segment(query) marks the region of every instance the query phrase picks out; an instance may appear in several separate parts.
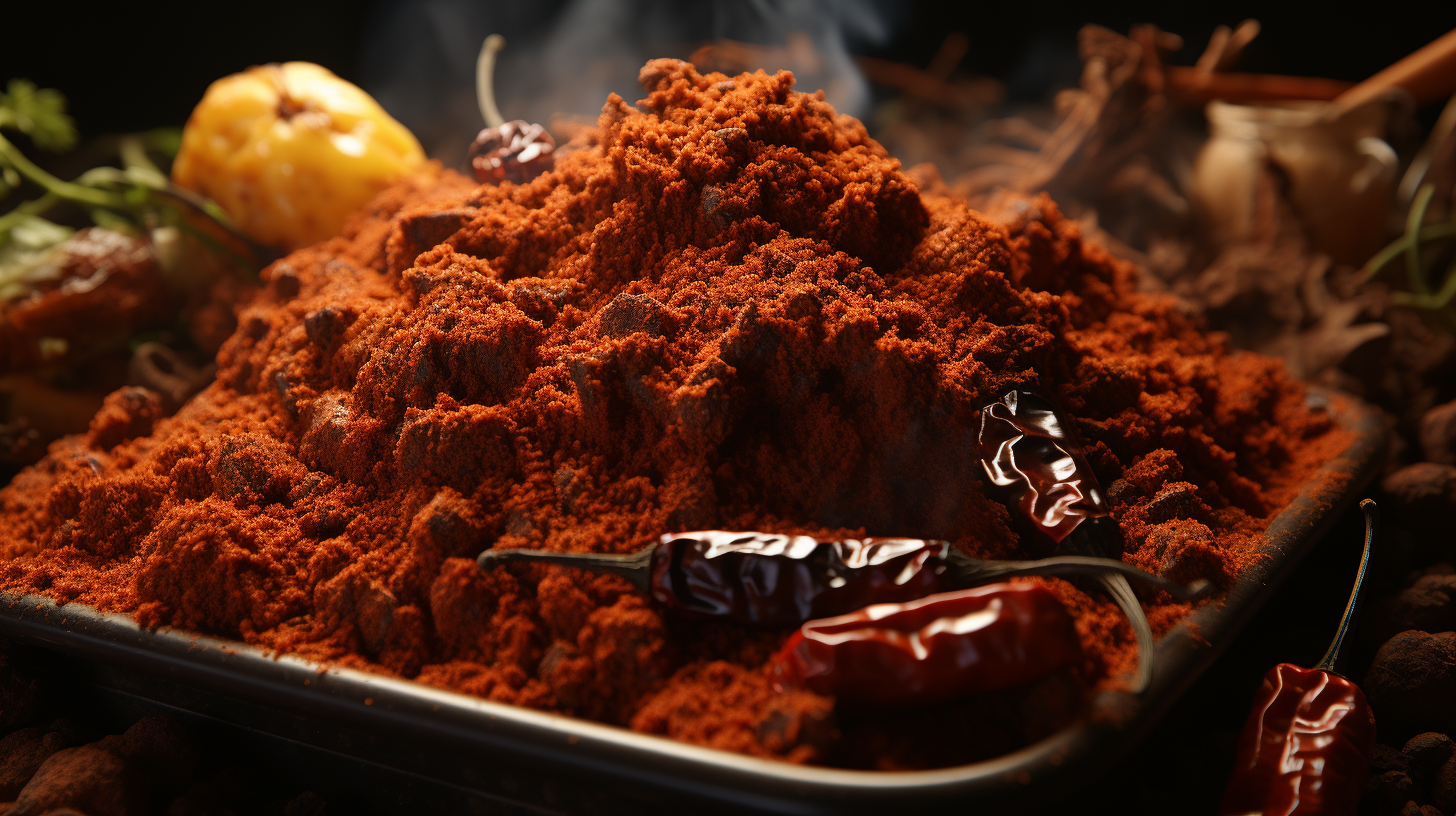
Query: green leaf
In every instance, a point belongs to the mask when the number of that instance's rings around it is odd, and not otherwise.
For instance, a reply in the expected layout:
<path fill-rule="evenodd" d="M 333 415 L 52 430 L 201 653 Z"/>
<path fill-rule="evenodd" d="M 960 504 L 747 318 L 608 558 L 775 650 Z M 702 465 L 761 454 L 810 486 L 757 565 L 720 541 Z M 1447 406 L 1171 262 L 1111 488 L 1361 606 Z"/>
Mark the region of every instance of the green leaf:
<path fill-rule="evenodd" d="M 75 232 L 71 228 L 59 225 L 39 217 L 30 216 L 23 219 L 10 229 L 10 239 L 16 247 L 34 251 L 45 249 L 60 243 L 70 237 Z"/>
<path fill-rule="evenodd" d="M 34 83 L 21 79 L 12 79 L 8 84 L 6 93 L 0 94 L 0 109 L 7 111 L 9 123 L 30 137 L 39 148 L 54 151 L 67 150 L 75 144 L 77 136 L 73 119 L 65 113 L 66 102 L 64 96 L 54 89 L 38 89 Z"/>

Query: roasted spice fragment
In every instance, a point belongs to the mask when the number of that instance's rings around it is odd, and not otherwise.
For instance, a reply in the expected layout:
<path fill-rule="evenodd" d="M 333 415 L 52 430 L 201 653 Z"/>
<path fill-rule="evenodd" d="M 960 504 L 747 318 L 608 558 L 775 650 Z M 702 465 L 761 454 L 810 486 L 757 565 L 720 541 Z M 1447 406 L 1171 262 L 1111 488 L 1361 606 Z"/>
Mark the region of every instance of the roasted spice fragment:
<path fill-rule="evenodd" d="M 833 539 L 893 536 L 946 540 L 980 558 L 1024 558 L 1003 504 L 985 493 L 975 452 L 978 407 L 1033 381 L 1053 392 L 1078 423 L 1089 465 L 1108 490 L 1133 565 L 1159 572 L 1158 532 L 1172 522 L 1147 510 L 1170 481 L 1189 484 L 1199 504 L 1181 512 L 1208 528 L 1207 559 L 1180 567 L 1179 581 L 1235 575 L 1271 514 L 1346 440 L 1271 360 L 1233 353 L 1182 315 L 1171 301 L 1136 292 L 1133 270 L 1083 240 L 1047 199 L 1033 199 L 1001 227 L 949 197 L 923 194 L 859 123 L 792 89 L 792 75 L 702 75 L 685 63 L 655 60 L 644 69 L 641 109 L 611 96 L 595 130 L 556 155 L 554 169 L 520 185 L 480 186 L 434 167 L 388 190 L 333 239 L 297 252 L 264 271 L 268 284 L 218 355 L 218 380 L 150 432 L 104 453 L 67 440 L 0 492 L 0 586 L 132 612 L 144 623 L 183 625 L 518 704 L 564 711 L 756 755 L 901 768 L 961 757 L 899 754 L 897 729 L 931 727 L 934 716 L 855 728 L 877 742 L 836 747 L 832 699 L 806 691 L 777 697 L 762 670 L 787 633 L 667 619 L 621 580 L 522 564 L 484 574 L 468 558 L 487 548 L 630 553 L 669 530 L 746 529 Z M 1074 617 L 1085 656 L 1077 675 L 1110 686 L 1137 664 L 1130 630 L 1109 600 L 1040 578 Z M 1189 609 L 1145 598 L 1160 634 Z M 1019 727 L 976 746 L 1003 751 L 1040 732 Z M 974 721 L 987 707 L 972 697 L 941 719 Z M 1084 689 L 1067 679 L 1058 709 L 1074 711 Z M 1022 242 L 1030 230 L 1053 252 L 1028 252 Z"/>

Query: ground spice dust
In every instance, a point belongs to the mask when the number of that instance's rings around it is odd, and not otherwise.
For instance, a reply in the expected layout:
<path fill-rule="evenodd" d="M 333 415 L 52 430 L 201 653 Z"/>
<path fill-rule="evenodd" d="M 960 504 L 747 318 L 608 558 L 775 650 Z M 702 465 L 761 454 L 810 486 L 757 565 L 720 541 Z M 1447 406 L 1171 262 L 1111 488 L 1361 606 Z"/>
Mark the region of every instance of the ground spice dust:
<path fill-rule="evenodd" d="M 1014 748 L 1068 722 L 1091 686 L 1116 684 L 1136 663 L 1130 631 L 1110 601 L 1049 580 L 1078 619 L 1087 665 L 1030 687 L 916 712 L 877 715 L 841 710 L 812 692 L 773 693 L 761 668 L 788 634 L 667 618 L 620 579 L 527 564 L 485 573 L 470 560 L 486 546 L 630 553 L 665 532 L 723 528 L 839 536 L 894 535 L 949 539 L 978 556 L 1019 557 L 1006 508 L 984 494 L 975 449 L 978 408 L 1018 385 L 1055 392 L 1073 416 L 1124 529 L 1130 563 L 1183 581 L 1204 577 L 1226 585 L 1249 557 L 1263 526 L 1343 440 L 1274 360 L 1232 351 L 1184 317 L 1170 299 L 1136 292 L 1133 269 L 1083 241 L 1047 198 L 1009 200 L 990 221 L 926 182 L 923 190 L 853 121 L 815 95 L 792 92 L 792 75 L 701 75 L 685 63 L 655 60 L 640 75 L 649 96 L 635 108 L 610 97 L 597 127 L 557 152 L 556 169 L 523 185 L 478 186 L 437 167 L 384 194 L 337 238 L 277 261 L 220 354 L 218 380 L 173 417 L 159 417 L 143 394 L 115 393 L 86 436 L 66 439 L 0 493 L 0 586 L 132 613 L 145 625 L 173 625 L 406 677 L 510 703 L 560 711 L 744 753 L 859 767 L 950 765 Z M 1166 632 L 1189 608 L 1148 600 L 1155 627 Z"/>

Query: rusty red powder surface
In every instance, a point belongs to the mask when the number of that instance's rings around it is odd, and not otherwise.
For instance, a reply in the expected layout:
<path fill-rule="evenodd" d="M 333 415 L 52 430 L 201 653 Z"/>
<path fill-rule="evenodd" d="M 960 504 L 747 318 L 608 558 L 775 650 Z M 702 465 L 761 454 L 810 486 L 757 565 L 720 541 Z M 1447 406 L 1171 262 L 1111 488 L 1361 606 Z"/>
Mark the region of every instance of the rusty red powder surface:
<path fill-rule="evenodd" d="M 1089 244 L 1046 198 L 1011 200 L 993 220 L 912 181 L 856 121 L 836 114 L 819 96 L 792 92 L 792 75 L 700 75 L 685 63 L 654 60 L 641 73 L 648 97 L 634 109 L 612 96 L 595 131 L 558 150 L 556 169 L 525 185 L 482 186 L 436 168 L 385 193 L 339 237 L 278 261 L 219 355 L 219 379 L 173 417 L 154 419 L 147 399 L 111 399 L 88 436 L 66 439 L 0 493 L 0 587 L 134 614 L 143 624 L 181 626 L 526 706 L 551 709 L 749 754 L 880 769 L 955 764 L 1012 749 L 1066 724 L 1088 688 L 1117 684 L 1136 662 L 1129 627 L 1106 599 L 1048 580 L 1077 618 L 1087 665 L 1026 688 L 893 717 L 841 710 L 826 696 L 772 692 L 761 667 L 788 634 L 668 619 L 622 580 L 533 565 L 483 574 L 470 559 L 487 546 L 630 552 L 665 532 L 715 528 L 945 538 L 980 556 L 1018 555 L 1006 508 L 985 495 L 974 455 L 978 408 L 1016 385 L 1055 391 L 1074 418 L 1127 537 L 1127 561 L 1165 576 L 1229 583 L 1249 560 L 1262 529 L 1323 462 L 1349 442 L 1271 359 L 1235 352 L 1182 315 L 1172 300 L 1137 292 L 1132 269 Z M 1161 633 L 1190 611 L 1152 599 L 1148 614 Z"/>

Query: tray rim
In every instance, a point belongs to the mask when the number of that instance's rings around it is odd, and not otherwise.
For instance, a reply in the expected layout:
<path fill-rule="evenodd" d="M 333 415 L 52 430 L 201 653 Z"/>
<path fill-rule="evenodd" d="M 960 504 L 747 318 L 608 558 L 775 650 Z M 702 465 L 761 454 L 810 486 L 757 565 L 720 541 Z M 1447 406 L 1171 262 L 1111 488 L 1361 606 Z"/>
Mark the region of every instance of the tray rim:
<path fill-rule="evenodd" d="M 1272 556 L 1249 568 L 1221 602 L 1202 606 L 1157 643 L 1154 683 L 1140 699 L 1126 693 L 1104 692 L 1093 703 L 1092 717 L 1015 752 L 972 764 L 922 771 L 874 771 L 805 766 L 747 756 L 568 716 L 499 703 L 419 683 L 267 652 L 244 643 L 170 628 L 144 630 L 129 616 L 73 603 L 61 605 L 43 596 L 0 592 L 0 634 L 289 711 L 432 741 L 442 739 L 459 746 L 643 783 L 659 789 L 785 812 L 821 812 L 825 807 L 872 806 L 892 801 L 984 798 L 989 801 L 1047 793 L 1106 766 L 1135 743 L 1218 656 L 1334 522 L 1340 509 L 1372 479 L 1388 437 L 1380 412 L 1350 396 L 1309 387 L 1310 399 L 1324 404 L 1340 426 L 1356 434 L 1350 446 L 1329 460 L 1267 527 L 1258 549 Z"/>

